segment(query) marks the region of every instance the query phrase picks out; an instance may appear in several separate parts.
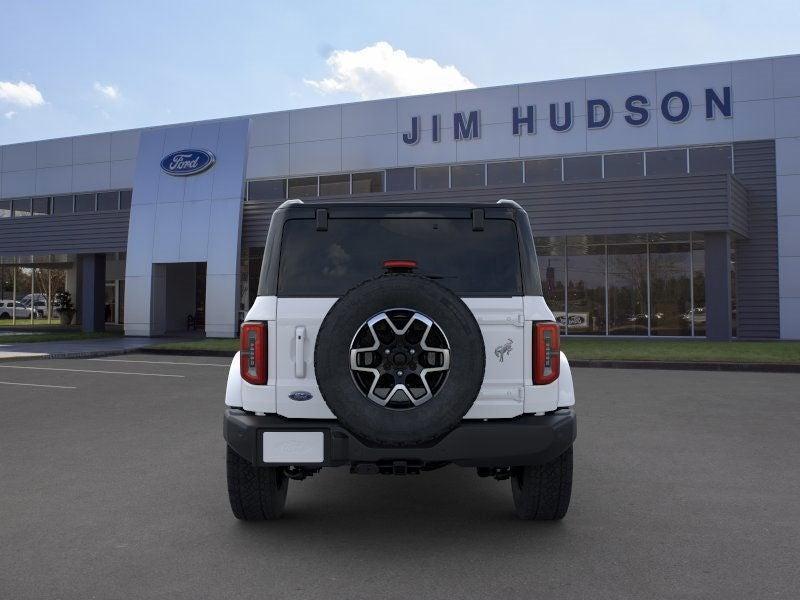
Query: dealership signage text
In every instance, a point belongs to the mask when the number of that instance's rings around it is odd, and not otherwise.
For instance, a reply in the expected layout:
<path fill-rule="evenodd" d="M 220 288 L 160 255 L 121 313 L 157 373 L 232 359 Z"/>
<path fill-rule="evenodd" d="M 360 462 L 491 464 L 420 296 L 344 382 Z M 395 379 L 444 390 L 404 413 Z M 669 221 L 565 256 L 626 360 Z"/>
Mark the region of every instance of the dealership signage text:
<path fill-rule="evenodd" d="M 684 93 L 676 90 L 667 93 L 660 99 L 658 108 L 664 119 L 671 123 L 680 123 L 686 120 L 692 109 L 691 99 Z M 453 139 L 457 141 L 480 138 L 480 110 L 473 110 L 468 112 L 454 112 L 452 118 Z M 705 118 L 711 120 L 717 116 L 732 117 L 731 87 L 724 86 L 720 95 L 714 88 L 705 88 Z M 643 127 L 650 119 L 650 98 L 640 94 L 633 94 L 626 99 L 624 105 L 625 112 L 622 117 L 629 126 Z M 586 110 L 587 130 L 601 129 L 609 125 L 614 117 L 613 109 L 607 99 L 597 98 L 587 100 Z M 511 131 L 513 135 L 536 134 L 537 105 L 511 106 Z M 575 120 L 574 102 L 569 101 L 560 103 L 549 103 L 549 127 L 556 132 L 566 132 L 572 128 Z M 409 129 L 402 136 L 404 144 L 413 145 L 420 141 L 424 129 L 421 116 L 412 116 Z M 430 135 L 433 142 L 441 141 L 443 119 L 441 115 L 435 114 L 430 116 Z"/>

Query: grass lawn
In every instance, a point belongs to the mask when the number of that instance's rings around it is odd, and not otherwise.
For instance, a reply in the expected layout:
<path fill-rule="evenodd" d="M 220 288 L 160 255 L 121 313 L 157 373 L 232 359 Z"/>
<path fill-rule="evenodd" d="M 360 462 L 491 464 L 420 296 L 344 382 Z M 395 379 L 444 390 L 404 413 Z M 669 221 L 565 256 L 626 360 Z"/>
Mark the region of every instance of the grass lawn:
<path fill-rule="evenodd" d="M 149 347 L 154 349 L 175 350 L 198 350 L 229 351 L 234 352 L 239 350 L 239 339 L 205 338 L 201 339 L 195 339 L 183 341 L 155 344 Z"/>
<path fill-rule="evenodd" d="M 634 340 L 561 337 L 562 349 L 570 359 L 581 360 L 628 360 L 651 361 L 731 362 L 800 363 L 800 342 L 765 341 L 743 342 L 710 342 L 699 340 L 656 340 L 648 339 Z M 239 347 L 239 339 L 217 339 L 213 338 L 157 344 L 152 348 L 171 350 L 192 350 L 237 351 Z"/>
<path fill-rule="evenodd" d="M 713 342 L 698 340 L 654 340 L 650 339 L 634 340 L 561 337 L 561 348 L 570 359 L 581 360 L 614 360 L 720 362 L 787 363 L 800 364 L 800 342 L 780 341 L 747 341 Z"/>
<path fill-rule="evenodd" d="M 41 327 L 46 330 L 55 327 L 62 327 L 59 317 L 55 317 L 49 320 L 46 318 L 36 318 L 32 322 L 30 318 L 17 318 L 15 322 L 9 318 L 0 319 L 0 329 L 18 327 L 29 328 L 31 327 L 36 328 Z"/>
<path fill-rule="evenodd" d="M 93 339 L 97 338 L 116 337 L 122 335 L 121 332 L 108 332 L 86 333 L 78 331 L 66 331 L 64 332 L 50 331 L 39 333 L 32 332 L 18 333 L 11 335 L 3 335 L 3 331 L 0 329 L 0 344 L 32 343 L 37 342 L 63 341 Z"/>

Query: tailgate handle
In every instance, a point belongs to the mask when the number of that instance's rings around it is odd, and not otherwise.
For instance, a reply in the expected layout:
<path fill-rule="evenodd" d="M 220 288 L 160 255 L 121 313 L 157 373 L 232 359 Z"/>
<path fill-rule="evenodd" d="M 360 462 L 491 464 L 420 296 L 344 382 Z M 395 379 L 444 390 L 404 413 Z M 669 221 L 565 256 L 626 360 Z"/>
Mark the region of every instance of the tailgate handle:
<path fill-rule="evenodd" d="M 305 378 L 305 370 L 304 349 L 305 335 L 306 331 L 304 326 L 297 326 L 295 329 L 295 376 L 298 378 Z"/>

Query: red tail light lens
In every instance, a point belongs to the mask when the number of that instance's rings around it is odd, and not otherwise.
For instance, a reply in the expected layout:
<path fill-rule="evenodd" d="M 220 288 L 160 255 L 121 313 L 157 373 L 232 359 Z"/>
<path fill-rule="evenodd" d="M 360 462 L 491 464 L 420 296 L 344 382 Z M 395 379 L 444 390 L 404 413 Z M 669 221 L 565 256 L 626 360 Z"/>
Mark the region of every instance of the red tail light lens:
<path fill-rule="evenodd" d="M 414 260 L 400 259 L 388 259 L 383 262 L 383 267 L 387 269 L 409 270 L 414 269 L 418 267 L 418 263 Z"/>
<path fill-rule="evenodd" d="M 534 323 L 533 328 L 534 342 L 533 363 L 533 374 L 534 384 L 548 384 L 554 381 L 559 377 L 560 367 L 560 348 L 559 325 L 555 323 Z"/>
<path fill-rule="evenodd" d="M 249 383 L 259 385 L 267 383 L 267 323 L 251 323 L 247 322 L 242 324 L 240 334 L 240 373 L 242 378 Z"/>

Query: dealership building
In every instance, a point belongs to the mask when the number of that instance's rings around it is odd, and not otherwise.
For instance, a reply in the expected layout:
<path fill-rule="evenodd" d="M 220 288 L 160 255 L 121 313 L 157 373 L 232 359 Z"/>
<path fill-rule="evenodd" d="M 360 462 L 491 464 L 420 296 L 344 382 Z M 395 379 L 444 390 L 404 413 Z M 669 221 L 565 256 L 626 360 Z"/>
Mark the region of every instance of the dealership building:
<path fill-rule="evenodd" d="M 0 302 L 39 297 L 51 318 L 56 292 L 69 291 L 77 311 L 70 323 L 91 331 L 116 326 L 129 335 L 152 336 L 198 328 L 215 337 L 232 337 L 254 299 L 270 215 L 286 198 L 418 202 L 515 200 L 528 211 L 535 235 L 544 295 L 567 335 L 668 336 L 720 339 L 800 338 L 800 55 L 513 85 L 346 104 L 0 146 Z"/>

